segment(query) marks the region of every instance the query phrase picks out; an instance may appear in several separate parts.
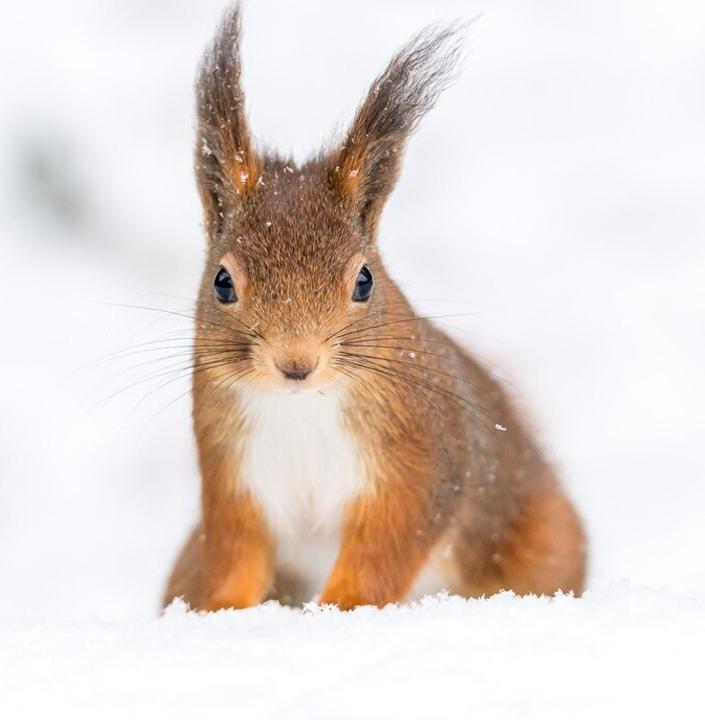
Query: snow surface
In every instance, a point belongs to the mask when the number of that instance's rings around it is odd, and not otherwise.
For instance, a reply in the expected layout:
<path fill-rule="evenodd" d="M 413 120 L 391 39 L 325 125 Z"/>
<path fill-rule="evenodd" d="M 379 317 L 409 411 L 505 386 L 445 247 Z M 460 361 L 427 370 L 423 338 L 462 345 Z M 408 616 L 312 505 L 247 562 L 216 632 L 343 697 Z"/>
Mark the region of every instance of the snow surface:
<path fill-rule="evenodd" d="M 396 47 L 428 21 L 485 13 L 470 31 L 466 69 L 410 143 L 405 171 L 383 219 L 382 242 L 388 265 L 419 309 L 429 314 L 460 314 L 442 322 L 494 368 L 531 419 L 586 520 L 591 542 L 590 592 L 584 599 L 454 599 L 380 611 L 290 611 L 272 606 L 199 618 L 176 607 L 158 618 L 158 599 L 171 561 L 196 513 L 198 484 L 189 420 L 186 356 L 191 330 L 188 316 L 202 261 L 200 214 L 192 179 L 192 81 L 198 57 L 222 10 L 221 1 L 36 2 L 5 6 L 0 31 L 0 343 L 0 714 L 4 717 L 50 716 L 243 717 L 561 717 L 702 716 L 701 671 L 705 614 L 703 401 L 705 397 L 705 46 L 705 9 L 696 0 L 437 0 L 250 2 L 245 17 L 245 86 L 256 135 L 301 159 L 346 123 L 368 84 Z"/>
<path fill-rule="evenodd" d="M 175 604 L 159 620 L 134 620 L 121 623 L 13 624 L 3 635 L 3 657 L 14 661 L 1 664 L 4 689 L 2 703 L 16 717 L 48 708 L 71 708 L 75 717 L 167 717 L 221 717 L 224 710 L 235 718 L 431 718 L 472 717 L 489 718 L 701 717 L 705 703 L 699 695 L 702 678 L 702 648 L 705 637 L 705 599 L 676 598 L 664 592 L 618 587 L 577 600 L 570 597 L 519 599 L 506 592 L 486 600 L 431 597 L 412 607 L 363 608 L 350 613 L 314 606 L 301 610 L 285 609 L 272 602 L 256 609 L 198 616 Z"/>

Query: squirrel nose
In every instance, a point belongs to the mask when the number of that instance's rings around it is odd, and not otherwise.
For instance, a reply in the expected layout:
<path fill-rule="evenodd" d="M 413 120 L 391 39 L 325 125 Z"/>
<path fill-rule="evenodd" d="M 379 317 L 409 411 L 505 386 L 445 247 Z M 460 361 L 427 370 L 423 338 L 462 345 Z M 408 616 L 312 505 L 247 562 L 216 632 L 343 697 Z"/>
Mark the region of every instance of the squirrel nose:
<path fill-rule="evenodd" d="M 315 368 L 315 364 L 292 361 L 277 366 L 280 370 L 286 379 L 297 381 L 301 381 L 308 377 Z"/>

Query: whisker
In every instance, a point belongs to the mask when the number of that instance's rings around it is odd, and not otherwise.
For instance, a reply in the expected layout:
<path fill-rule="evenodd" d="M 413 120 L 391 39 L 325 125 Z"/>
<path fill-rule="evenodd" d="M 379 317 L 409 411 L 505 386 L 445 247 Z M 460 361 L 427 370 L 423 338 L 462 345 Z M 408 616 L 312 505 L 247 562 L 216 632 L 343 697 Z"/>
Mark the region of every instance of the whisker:
<path fill-rule="evenodd" d="M 382 403 L 386 404 L 386 399 L 382 398 L 380 394 L 376 390 L 372 388 L 371 384 L 362 378 L 361 374 L 350 368 L 344 368 L 340 365 L 338 370 L 356 382 L 367 388 L 376 399 Z M 442 423 L 444 419 L 439 410 L 437 404 L 433 402 L 432 397 L 428 394 L 423 394 L 420 398 L 425 402 L 429 409 Z M 464 406 L 461 411 L 466 412 L 476 419 Z M 424 390 L 423 386 L 421 389 Z"/>
<path fill-rule="evenodd" d="M 218 343 L 200 343 L 184 345 L 166 346 L 161 346 L 129 352 L 113 359 L 117 361 L 130 357 L 146 355 L 153 353 L 174 350 L 179 351 L 184 354 L 189 354 L 195 357 L 218 353 L 236 352 L 245 352 L 252 348 L 253 343 L 231 343 L 223 341 Z"/>
<path fill-rule="evenodd" d="M 348 346 L 355 346 L 362 342 L 377 341 L 407 341 L 432 344 L 453 348 L 458 348 L 452 341 L 446 341 L 429 338 L 424 335 L 392 336 L 377 336 L 372 334 L 368 337 L 356 338 L 352 340 L 348 340 L 340 341 L 339 345 Z"/>
<path fill-rule="evenodd" d="M 172 316 L 184 318 L 202 324 L 236 333 L 242 332 L 231 326 L 216 322 L 210 319 L 206 320 L 200 317 L 176 311 L 166 309 L 134 304 L 114 303 L 103 303 L 109 306 L 163 313 Z M 263 336 L 238 318 L 230 316 L 229 317 L 242 325 L 249 332 L 241 334 L 248 334 L 264 340 Z"/>
<path fill-rule="evenodd" d="M 393 320 L 362 328 L 344 333 L 339 333 L 332 336 L 338 338 L 345 337 L 367 331 L 382 328 L 401 323 L 408 322 L 410 323 L 415 322 L 426 321 L 449 318 L 460 317 L 466 317 L 476 315 L 481 313 L 477 312 L 475 313 L 460 313 L 439 315 L 419 316 L 411 315 L 407 317 Z"/>
<path fill-rule="evenodd" d="M 208 371 L 216 370 L 221 367 L 228 367 L 235 364 L 231 360 L 214 362 L 200 367 L 191 367 L 176 371 L 169 378 L 146 393 L 131 410 L 130 414 L 134 413 L 150 396 L 173 383 L 191 376 L 195 376 Z M 192 391 L 191 387 L 184 394 Z"/>
<path fill-rule="evenodd" d="M 168 366 L 160 369 L 165 371 L 182 365 L 185 360 L 189 361 L 188 366 L 192 366 L 197 356 L 192 347 L 173 354 L 149 359 L 129 366 L 121 369 L 109 376 L 103 379 L 97 386 L 92 389 L 90 395 L 107 384 L 127 373 L 134 372 L 140 368 L 179 358 L 180 362 L 174 365 Z M 210 351 L 198 353 L 199 357 L 232 356 L 228 351 L 230 348 L 216 351 Z"/>
<path fill-rule="evenodd" d="M 93 366 L 104 364 L 106 362 L 132 356 L 132 355 L 171 349 L 192 348 L 198 345 L 213 347 L 222 345 L 224 347 L 245 347 L 250 345 L 253 341 L 228 341 L 223 338 L 197 338 L 167 338 L 160 340 L 154 340 L 133 345 L 114 352 L 104 357 L 92 362 Z M 166 345 L 166 343 L 174 343 L 181 341 L 188 341 L 183 344 L 177 345 Z M 92 367 L 89 363 L 85 368 Z"/>
<path fill-rule="evenodd" d="M 353 325 L 357 322 L 359 322 L 365 318 L 381 314 L 381 311 L 385 310 L 390 307 L 401 305 L 408 307 L 408 302 L 404 299 L 399 301 L 395 301 L 375 306 L 374 311 L 367 312 L 362 318 L 359 317 L 354 319 L 334 332 L 323 340 L 324 343 L 329 341 L 333 338 L 339 336 L 342 331 Z"/>
<path fill-rule="evenodd" d="M 453 359 L 447 355 L 432 352 L 419 349 L 393 345 L 372 344 L 370 343 L 365 344 L 361 343 L 341 343 L 341 347 L 347 347 L 373 349 L 388 350 L 392 350 L 409 354 L 413 357 L 413 355 L 423 355 L 438 358 L 447 361 Z"/>
<path fill-rule="evenodd" d="M 353 369 L 345 366 L 345 364 L 335 360 L 331 363 L 336 366 L 341 373 L 363 385 L 378 402 L 383 405 L 386 404 L 385 399 L 380 394 L 368 381 L 361 377 L 359 373 L 355 373 Z"/>
<path fill-rule="evenodd" d="M 414 368 L 419 370 L 442 375 L 451 379 L 465 384 L 476 389 L 479 387 L 471 381 L 456 375 L 434 368 L 429 367 L 420 363 L 410 362 L 395 358 L 357 353 L 349 353 L 342 351 L 342 355 L 367 358 L 367 359 L 399 364 Z"/>
<path fill-rule="evenodd" d="M 385 376 L 398 379 L 409 384 L 424 388 L 441 396 L 453 402 L 459 407 L 467 412 L 476 420 L 482 423 L 483 421 L 477 414 L 475 410 L 481 411 L 489 420 L 490 416 L 487 410 L 440 385 L 424 378 L 419 378 L 407 375 L 387 366 L 382 366 L 376 361 L 364 359 L 359 357 L 354 359 L 348 358 L 347 362 L 372 372 L 376 372 Z"/>
<path fill-rule="evenodd" d="M 162 413 L 185 396 L 191 394 L 195 389 L 199 388 L 203 385 L 205 385 L 210 381 L 204 381 L 202 385 L 194 386 L 193 385 L 186 391 L 174 398 L 152 415 L 142 429 L 146 430 L 153 421 Z M 236 373 L 226 374 L 225 380 L 230 379 L 234 382 L 240 381 L 255 371 L 251 368 L 240 373 Z M 222 384 L 223 380 L 220 380 L 217 385 L 219 386 Z"/>
<path fill-rule="evenodd" d="M 143 384 L 172 374 L 194 372 L 221 364 L 233 364 L 239 362 L 243 362 L 246 358 L 230 357 L 226 359 L 209 361 L 199 364 L 196 368 L 192 362 L 176 364 L 170 368 L 153 372 L 116 390 L 94 404 L 90 409 L 91 411 L 96 409 L 123 393 L 128 392 Z"/>

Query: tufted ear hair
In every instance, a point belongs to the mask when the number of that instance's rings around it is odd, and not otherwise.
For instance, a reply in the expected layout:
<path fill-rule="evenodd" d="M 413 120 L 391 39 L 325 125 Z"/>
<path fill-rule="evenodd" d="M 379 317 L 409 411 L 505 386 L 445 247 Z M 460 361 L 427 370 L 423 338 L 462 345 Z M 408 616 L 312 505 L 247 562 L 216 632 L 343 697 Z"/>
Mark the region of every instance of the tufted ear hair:
<path fill-rule="evenodd" d="M 227 12 L 211 45 L 205 53 L 200 67 L 196 84 L 197 110 L 197 132 L 195 152 L 195 169 L 198 186 L 204 208 L 206 227 L 210 237 L 220 229 L 225 211 L 257 184 L 260 171 L 260 160 L 255 152 L 247 125 L 244 108 L 244 98 L 240 83 L 241 70 L 240 53 L 240 6 L 237 4 Z"/>
<path fill-rule="evenodd" d="M 332 182 L 340 197 L 358 213 L 364 229 L 370 237 L 374 236 L 381 211 L 396 182 L 406 141 L 424 115 L 432 108 L 439 96 L 454 76 L 458 62 L 462 40 L 462 27 L 452 25 L 444 28 L 427 28 L 396 53 L 383 73 L 374 80 L 366 98 L 360 106 L 342 146 L 332 156 Z"/>

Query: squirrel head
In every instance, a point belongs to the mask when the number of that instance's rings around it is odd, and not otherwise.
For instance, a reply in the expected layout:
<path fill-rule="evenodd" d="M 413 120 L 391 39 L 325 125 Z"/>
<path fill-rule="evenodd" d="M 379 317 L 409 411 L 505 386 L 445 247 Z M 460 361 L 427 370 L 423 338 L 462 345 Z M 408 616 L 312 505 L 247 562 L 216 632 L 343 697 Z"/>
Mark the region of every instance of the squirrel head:
<path fill-rule="evenodd" d="M 247 125 L 240 75 L 240 11 L 237 5 L 227 13 L 202 62 L 197 82 L 197 129 L 195 167 L 208 241 L 208 257 L 198 304 L 202 362 L 218 364 L 214 354 L 229 354 L 251 381 L 277 388 L 320 387 L 340 377 L 339 349 L 344 333 L 367 326 L 370 331 L 399 310 L 400 294 L 381 265 L 375 237 L 382 209 L 397 180 L 406 141 L 452 77 L 459 54 L 459 34 L 456 27 L 423 31 L 397 53 L 382 74 L 375 79 L 343 140 L 301 165 L 272 154 L 257 151 Z"/>

